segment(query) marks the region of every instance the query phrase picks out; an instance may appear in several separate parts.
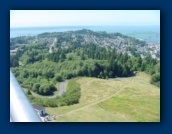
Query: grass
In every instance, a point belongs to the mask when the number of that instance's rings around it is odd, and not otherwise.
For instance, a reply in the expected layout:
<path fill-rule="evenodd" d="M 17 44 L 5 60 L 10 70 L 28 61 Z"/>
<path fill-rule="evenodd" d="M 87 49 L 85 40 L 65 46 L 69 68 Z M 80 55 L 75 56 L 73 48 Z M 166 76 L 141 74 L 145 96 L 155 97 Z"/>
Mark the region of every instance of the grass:
<path fill-rule="evenodd" d="M 84 121 L 92 122 L 90 121 L 97 122 L 160 122 L 160 89 L 154 85 L 150 84 L 150 76 L 144 73 L 140 72 L 134 78 L 132 82 L 132 77 L 121 81 L 119 77 L 118 80 L 112 79 L 106 80 L 94 78 L 89 78 L 85 77 L 77 79 L 77 81 L 80 85 L 81 91 L 81 97 L 79 103 L 74 105 L 62 107 L 54 108 L 46 108 L 48 114 L 52 116 L 60 116 L 54 121 L 65 122 L 86 122 Z M 120 88 L 120 92 L 116 93 Z"/>
<path fill-rule="evenodd" d="M 79 84 L 80 82 L 81 92 L 81 96 L 80 103 L 89 104 L 102 99 L 105 98 L 114 93 L 123 85 L 127 84 L 130 80 L 129 79 L 125 81 L 106 80 L 102 79 L 92 78 L 82 78 L 77 81 Z"/>
<path fill-rule="evenodd" d="M 67 91 L 69 89 L 70 90 L 74 90 L 80 87 L 80 86 L 76 81 L 76 79 L 72 79 L 68 82 L 67 87 Z"/>
<path fill-rule="evenodd" d="M 101 122 L 113 122 L 117 121 L 121 120 L 119 121 L 124 121 L 126 120 L 125 117 L 121 117 L 117 115 L 119 114 L 114 114 L 103 109 L 97 105 L 93 105 L 95 106 L 91 106 L 80 110 L 70 114 L 68 114 L 64 116 L 58 117 L 57 120 L 59 122 L 67 121 L 68 122 L 88 122 L 92 121 Z"/>
<path fill-rule="evenodd" d="M 124 96 L 123 97 L 117 96 L 113 97 L 110 99 L 99 104 L 98 105 L 102 108 L 114 114 L 117 114 L 124 115 L 129 119 L 133 120 L 134 121 L 144 122 L 145 121 L 160 121 L 160 117 L 159 112 L 160 111 L 159 106 L 159 102 L 158 98 L 155 98 L 151 96 L 142 96 L 136 95 L 134 96 L 130 94 L 133 94 L 133 90 L 132 89 L 124 89 L 124 92 L 120 93 Z M 125 91 L 127 90 L 127 92 Z"/>

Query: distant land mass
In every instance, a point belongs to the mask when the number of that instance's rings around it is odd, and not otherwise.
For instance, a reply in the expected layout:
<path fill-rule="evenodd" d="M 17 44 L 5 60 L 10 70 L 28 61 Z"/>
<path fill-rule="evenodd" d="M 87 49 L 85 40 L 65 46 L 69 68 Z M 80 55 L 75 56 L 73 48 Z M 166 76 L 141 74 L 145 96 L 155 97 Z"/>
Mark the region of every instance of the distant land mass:
<path fill-rule="evenodd" d="M 139 54 L 142 58 L 149 54 L 154 58 L 158 59 L 159 61 L 160 57 L 160 43 L 149 43 L 145 41 L 121 34 L 122 33 L 110 33 L 103 31 L 95 32 L 91 30 L 87 29 L 84 29 L 80 30 L 73 31 L 59 32 L 55 32 L 51 33 L 47 32 L 39 34 L 35 36 L 27 36 L 12 38 L 10 40 L 10 47 L 11 51 L 21 44 L 37 43 L 41 42 L 45 42 L 50 49 L 49 52 L 51 52 L 52 51 L 50 46 L 54 41 L 55 37 L 57 39 L 57 43 L 61 45 L 62 48 L 67 48 L 72 44 L 76 44 L 80 46 L 84 46 L 91 43 L 98 45 L 101 47 L 105 47 L 107 49 L 111 49 L 116 48 L 119 53 L 123 53 L 126 52 L 130 55 L 134 55 Z"/>
<path fill-rule="evenodd" d="M 10 28 L 10 35 L 11 39 L 12 37 L 32 35 L 35 35 L 46 32 L 52 33 L 50 32 L 58 32 L 73 31 L 85 29 L 89 29 L 94 31 L 96 32 L 101 31 L 105 31 L 109 33 L 111 33 L 118 32 L 123 34 L 129 36 L 139 39 L 143 40 L 150 43 L 156 43 L 160 42 L 160 26 L 140 26 L 122 26 L 118 25 L 120 26 L 67 26 L 49 27 L 30 27 L 14 28 Z"/>

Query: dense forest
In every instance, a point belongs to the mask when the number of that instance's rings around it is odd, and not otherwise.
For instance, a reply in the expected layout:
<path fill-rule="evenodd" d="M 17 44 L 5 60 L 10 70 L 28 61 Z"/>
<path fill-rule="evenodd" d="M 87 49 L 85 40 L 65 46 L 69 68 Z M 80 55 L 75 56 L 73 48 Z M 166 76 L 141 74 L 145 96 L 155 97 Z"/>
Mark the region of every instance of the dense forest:
<path fill-rule="evenodd" d="M 133 53 L 130 55 L 126 52 L 121 52 L 118 47 L 112 47 L 113 45 L 108 46 L 94 43 L 95 42 L 90 42 L 83 44 L 81 39 L 77 38 L 74 42 L 67 33 L 63 36 L 58 35 L 60 33 L 51 33 L 53 34 L 46 33 L 38 35 L 39 39 L 40 37 L 44 38 L 40 41 L 31 41 L 36 37 L 19 37 L 11 39 L 10 48 L 17 48 L 18 49 L 16 53 L 10 55 L 10 67 L 18 81 L 21 86 L 41 95 L 51 95 L 56 90 L 55 84 L 64 80 L 69 79 L 80 76 L 95 77 L 103 79 L 113 78 L 120 77 L 126 77 L 133 76 L 136 71 L 144 71 L 152 75 L 151 81 L 150 82 L 156 86 L 160 86 L 160 61 L 153 59 L 149 53 L 143 58 L 141 57 L 139 52 L 135 51 L 137 45 L 144 46 L 146 42 L 139 41 L 136 39 L 125 36 L 118 33 L 113 34 L 108 34 L 103 32 L 99 33 L 94 32 L 94 36 L 98 36 L 104 38 L 116 38 L 120 36 L 120 40 L 126 39 L 129 41 L 126 43 L 133 47 L 126 47 Z M 68 92 L 61 98 L 64 98 L 63 102 L 66 104 L 61 103 L 57 105 L 67 105 L 72 104 L 67 101 L 64 96 L 70 96 Z M 48 38 L 57 38 L 57 40 L 53 46 L 49 45 Z M 82 31 L 77 31 L 77 35 L 85 33 L 90 34 L 89 31 L 80 30 Z M 72 103 L 77 103 L 79 99 L 70 99 L 75 101 Z M 30 97 L 32 101 L 37 100 L 33 97 Z M 76 98 L 81 95 L 77 92 Z M 48 52 L 51 47 L 52 53 Z M 63 42 L 65 38 L 66 43 Z M 118 45 L 122 45 L 120 42 Z M 76 91 L 79 92 L 79 90 Z"/>

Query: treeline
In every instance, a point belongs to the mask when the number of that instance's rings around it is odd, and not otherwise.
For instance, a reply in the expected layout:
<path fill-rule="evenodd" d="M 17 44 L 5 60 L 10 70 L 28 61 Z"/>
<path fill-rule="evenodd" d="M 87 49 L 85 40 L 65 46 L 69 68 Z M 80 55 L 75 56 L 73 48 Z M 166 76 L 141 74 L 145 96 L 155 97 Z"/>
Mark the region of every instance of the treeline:
<path fill-rule="evenodd" d="M 154 70 L 155 68 L 155 70 L 151 78 L 151 84 L 153 84 L 159 87 L 160 87 L 160 63 L 159 63 L 155 66 Z"/>
<path fill-rule="evenodd" d="M 161 72 L 155 70 L 155 66 L 159 67 L 159 61 L 153 58 L 149 55 L 143 59 L 140 56 L 136 57 L 130 56 L 126 53 L 122 54 L 123 53 L 118 53 L 116 49 L 111 50 L 92 44 L 87 45 L 87 47 L 84 46 L 79 48 L 75 48 L 75 46 L 64 49 L 60 49 L 56 52 L 49 54 L 42 52 L 42 58 L 38 60 L 38 62 L 34 60 L 34 62 L 26 63 L 24 62 L 31 56 L 35 57 L 38 56 L 35 50 L 41 51 L 40 43 L 39 45 L 27 46 L 30 48 L 27 48 L 20 58 L 23 61 L 27 66 L 20 68 L 14 68 L 12 69 L 17 79 L 22 85 L 27 87 L 40 94 L 49 94 L 51 90 L 53 92 L 52 84 L 48 84 L 46 89 L 41 88 L 37 88 L 37 92 L 34 88 L 34 83 L 39 83 L 37 84 L 42 85 L 40 81 L 41 79 L 45 79 L 48 81 L 44 83 L 54 83 L 58 82 L 75 77 L 80 76 L 84 76 L 101 78 L 105 79 L 119 77 L 123 77 L 132 76 L 134 73 L 134 71 L 144 71 L 148 73 L 154 77 L 151 82 L 151 83 L 155 84 L 158 80 L 157 76 L 159 76 L 157 72 Z M 45 50 L 45 45 L 42 44 L 42 50 Z M 29 54 L 32 53 L 33 55 Z"/>
<path fill-rule="evenodd" d="M 53 84 L 54 86 L 56 82 L 60 82 L 66 79 L 70 79 L 74 77 L 81 76 L 89 76 L 88 72 L 91 69 L 93 73 L 95 69 L 96 70 L 95 66 L 96 64 L 100 64 L 104 65 L 106 62 L 105 63 L 101 63 L 99 60 L 94 66 L 94 61 L 92 60 L 85 60 L 84 62 L 80 60 L 74 62 L 72 61 L 67 61 L 61 62 L 57 64 L 57 63 L 44 60 L 45 61 L 39 62 L 37 62 L 33 64 L 30 64 L 24 67 L 16 68 L 11 68 L 11 69 L 21 86 L 25 88 L 29 89 L 39 94 L 44 95 L 50 94 L 54 92 L 55 90 Z M 88 69 L 89 69 L 88 71 L 87 70 Z"/>
<path fill-rule="evenodd" d="M 22 45 L 25 44 L 29 44 L 31 40 L 32 40 L 36 37 L 34 36 L 18 36 L 20 37 L 11 38 L 10 41 L 10 50 L 14 49 L 18 47 L 22 44 Z"/>
<path fill-rule="evenodd" d="M 32 79 L 29 83 L 22 83 L 21 86 L 28 89 L 33 91 L 38 94 L 43 95 L 52 95 L 54 91 L 55 91 L 57 90 L 54 85 L 56 84 L 52 82 L 45 79 L 42 79 L 38 81 L 36 79 L 35 83 L 32 83 Z"/>
<path fill-rule="evenodd" d="M 118 36 L 124 38 L 130 38 L 127 36 L 122 34 L 117 32 L 118 33 L 108 33 L 104 31 L 95 32 L 91 30 L 87 29 L 81 29 L 83 30 L 78 30 L 73 33 L 76 33 L 78 35 L 83 34 L 92 35 L 103 38 L 115 38 L 115 36 Z"/>
<path fill-rule="evenodd" d="M 45 107 L 53 107 L 66 106 L 75 104 L 79 102 L 80 94 L 81 96 L 80 89 L 80 85 L 75 81 L 77 80 L 73 79 L 69 81 L 67 86 L 67 90 L 62 96 L 58 96 L 58 97 L 52 99 L 46 98 L 40 98 L 32 96 L 29 92 L 27 95 L 31 101 L 31 103 L 35 103 Z"/>
<path fill-rule="evenodd" d="M 71 61 L 81 60 L 83 62 L 88 59 L 92 59 L 95 61 L 106 60 L 108 63 L 104 65 L 94 62 L 94 66 L 93 68 L 89 68 L 89 66 L 85 66 L 83 71 L 79 70 L 78 71 L 76 75 L 81 76 L 86 76 L 104 78 L 120 77 L 129 76 L 133 74 L 133 71 L 145 71 L 151 74 L 151 75 L 155 73 L 154 68 L 154 66 L 159 63 L 158 62 L 157 60 L 152 58 L 149 54 L 146 58 L 142 59 L 140 55 L 134 56 L 136 57 L 130 56 L 126 53 L 122 54 L 123 53 L 118 53 L 116 49 L 110 50 L 105 49 L 107 48 L 96 46 L 98 45 L 92 44 L 88 44 L 85 48 L 85 46 L 75 49 L 75 46 L 50 54 L 47 56 L 48 60 L 55 62 L 61 62 L 66 60 Z M 68 57 L 68 56 L 70 52 L 70 57 Z"/>

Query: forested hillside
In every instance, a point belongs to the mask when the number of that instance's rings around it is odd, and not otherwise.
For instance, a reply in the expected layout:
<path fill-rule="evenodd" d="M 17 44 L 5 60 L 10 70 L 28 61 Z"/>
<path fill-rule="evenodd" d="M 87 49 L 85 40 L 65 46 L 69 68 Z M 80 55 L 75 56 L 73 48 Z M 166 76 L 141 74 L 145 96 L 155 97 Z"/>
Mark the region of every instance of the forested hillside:
<path fill-rule="evenodd" d="M 145 42 L 117 33 L 95 32 L 88 30 L 80 30 L 78 31 L 65 32 L 53 33 L 44 33 L 37 36 L 28 36 L 23 37 L 11 38 L 10 43 L 10 49 L 17 49 L 16 53 L 10 55 L 10 65 L 11 69 L 21 86 L 39 94 L 44 95 L 50 95 L 56 90 L 55 83 L 58 82 L 80 76 L 94 77 L 104 79 L 120 77 L 124 77 L 133 76 L 136 71 L 144 71 L 152 75 L 151 83 L 160 86 L 160 61 L 153 58 L 148 51 L 147 53 L 142 52 L 140 48 L 144 48 L 149 45 Z M 140 56 L 144 54 L 144 58 Z M 57 40 L 54 42 L 55 38 Z"/>

